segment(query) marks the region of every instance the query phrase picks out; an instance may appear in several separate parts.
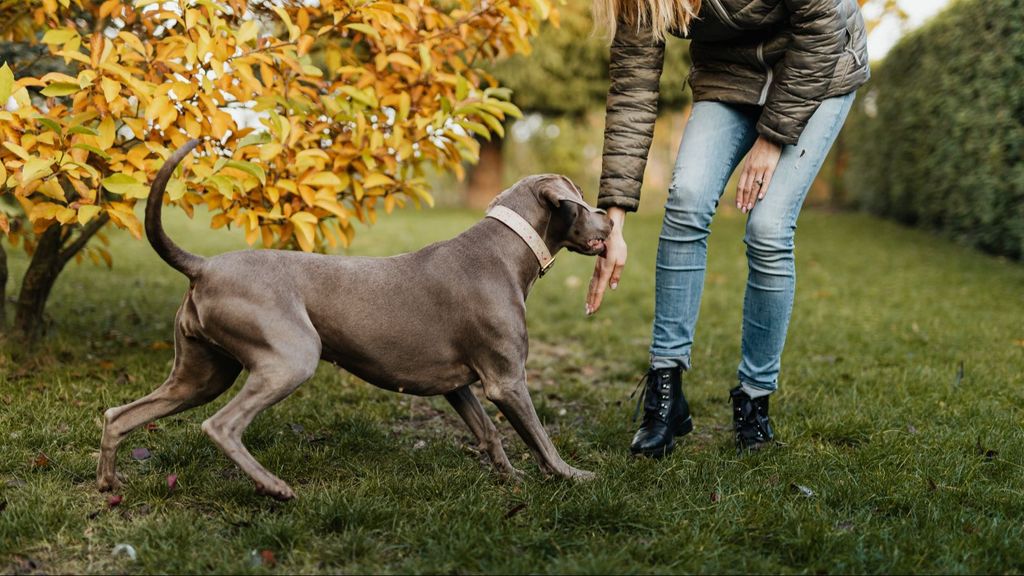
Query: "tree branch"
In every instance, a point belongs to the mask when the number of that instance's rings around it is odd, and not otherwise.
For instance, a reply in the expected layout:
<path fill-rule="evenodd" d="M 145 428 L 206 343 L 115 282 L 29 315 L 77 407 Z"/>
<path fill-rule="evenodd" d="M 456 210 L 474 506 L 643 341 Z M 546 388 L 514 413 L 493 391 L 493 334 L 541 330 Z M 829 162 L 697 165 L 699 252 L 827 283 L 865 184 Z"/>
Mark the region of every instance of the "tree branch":
<path fill-rule="evenodd" d="M 109 220 L 109 215 L 104 213 L 96 217 L 84 227 L 78 237 L 61 251 L 59 257 L 61 268 L 80 251 L 88 242 Z"/>

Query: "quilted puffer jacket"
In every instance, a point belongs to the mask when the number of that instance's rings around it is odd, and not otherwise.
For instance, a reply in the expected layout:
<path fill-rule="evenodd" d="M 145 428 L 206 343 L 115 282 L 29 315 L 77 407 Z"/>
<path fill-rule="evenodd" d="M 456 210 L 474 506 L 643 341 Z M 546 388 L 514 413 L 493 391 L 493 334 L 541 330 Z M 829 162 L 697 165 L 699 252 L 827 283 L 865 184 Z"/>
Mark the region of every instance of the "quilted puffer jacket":
<path fill-rule="evenodd" d="M 695 101 L 713 101 L 762 106 L 757 128 L 759 134 L 781 145 L 794 144 L 823 99 L 851 93 L 869 79 L 865 26 L 856 0 L 703 0 L 699 17 L 692 22 L 688 35 L 692 65 L 689 81 Z M 602 176 L 598 204 L 599 208 L 620 207 L 630 212 L 636 210 L 656 118 L 660 76 L 664 57 L 664 44 L 653 39 L 651 32 L 621 22 L 611 47 Z"/>

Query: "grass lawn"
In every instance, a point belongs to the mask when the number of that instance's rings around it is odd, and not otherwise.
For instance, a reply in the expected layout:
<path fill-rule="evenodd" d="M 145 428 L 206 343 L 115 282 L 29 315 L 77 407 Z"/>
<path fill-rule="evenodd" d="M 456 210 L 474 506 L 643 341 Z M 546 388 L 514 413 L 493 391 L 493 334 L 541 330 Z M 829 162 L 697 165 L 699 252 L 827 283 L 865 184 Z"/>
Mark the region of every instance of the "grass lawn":
<path fill-rule="evenodd" d="M 522 483 L 500 483 L 473 448 L 470 434 L 444 400 L 407 397 L 371 388 L 326 365 L 288 400 L 260 415 L 245 436 L 253 455 L 297 490 L 297 500 L 282 504 L 254 495 L 251 483 L 202 434 L 198 425 L 231 396 L 136 432 L 125 441 L 118 462 L 126 480 L 121 504 L 113 508 L 93 487 L 102 411 L 141 396 L 163 381 L 171 362 L 171 322 L 187 282 L 159 260 L 146 244 L 113 233 L 114 271 L 73 265 L 59 282 L 48 309 L 53 322 L 46 347 L 29 356 L 11 341 L 0 361 L 0 570 L 59 572 L 867 572 L 1020 573 L 1024 562 L 1024 266 L 977 254 L 922 233 L 855 214 L 805 213 L 798 236 L 799 290 L 773 416 L 783 446 L 739 459 L 730 436 L 727 391 L 734 383 L 745 272 L 740 215 L 726 211 L 715 221 L 708 277 L 692 371 L 684 377 L 697 428 L 666 461 L 635 460 L 627 455 L 633 405 L 628 396 L 645 367 L 653 303 L 653 265 L 659 222 L 656 215 L 633 216 L 626 225 L 631 257 L 621 285 L 595 317 L 585 318 L 583 299 L 593 260 L 566 253 L 530 295 L 530 383 L 535 404 L 565 460 L 598 473 L 598 480 L 579 485 L 542 477 L 507 422 L 497 421 L 511 458 L 528 472 Z M 356 253 L 387 254 L 408 251 L 461 231 L 479 216 L 464 212 L 399 213 L 358 236 Z M 196 252 L 211 254 L 242 246 L 241 238 L 169 214 L 170 235 Z M 111 552 L 121 542 L 135 547 L 137 560 Z M 13 277 L 20 278 L 26 259 L 14 254 Z M 128 453 L 145 447 L 153 456 L 138 462 Z M 177 489 L 166 487 L 169 474 L 178 475 Z"/>

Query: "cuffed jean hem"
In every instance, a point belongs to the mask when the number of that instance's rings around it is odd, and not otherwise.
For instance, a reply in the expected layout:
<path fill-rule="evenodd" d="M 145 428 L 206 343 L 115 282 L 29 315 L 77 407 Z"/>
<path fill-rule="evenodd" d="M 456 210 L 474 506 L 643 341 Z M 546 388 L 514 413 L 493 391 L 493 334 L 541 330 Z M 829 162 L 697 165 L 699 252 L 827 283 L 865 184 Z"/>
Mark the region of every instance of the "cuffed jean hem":
<path fill-rule="evenodd" d="M 686 371 L 690 369 L 690 359 L 689 355 L 674 355 L 670 353 L 660 353 L 652 350 L 650 353 L 650 369 L 672 368 L 679 367 Z"/>
<path fill-rule="evenodd" d="M 768 388 L 762 385 L 752 383 L 740 378 L 739 381 L 740 388 L 752 398 L 756 398 L 770 395 L 777 391 L 778 387 L 776 382 Z"/>

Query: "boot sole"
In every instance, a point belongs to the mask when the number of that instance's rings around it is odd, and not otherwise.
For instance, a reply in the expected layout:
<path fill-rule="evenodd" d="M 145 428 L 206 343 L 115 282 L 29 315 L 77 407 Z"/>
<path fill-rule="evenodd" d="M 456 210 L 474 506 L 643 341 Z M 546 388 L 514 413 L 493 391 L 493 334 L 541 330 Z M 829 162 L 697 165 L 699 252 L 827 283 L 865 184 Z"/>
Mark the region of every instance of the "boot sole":
<path fill-rule="evenodd" d="M 675 447 L 675 438 L 666 446 L 645 450 L 630 449 L 632 456 L 647 457 L 654 459 L 659 459 L 670 455 L 673 451 Z"/>
<path fill-rule="evenodd" d="M 674 437 L 670 443 L 666 446 L 645 450 L 638 450 L 631 447 L 630 452 L 635 456 L 649 457 L 654 459 L 658 459 L 669 456 L 673 452 L 676 445 L 676 438 L 684 436 L 692 431 L 694 427 L 691 416 L 676 425 Z"/>

